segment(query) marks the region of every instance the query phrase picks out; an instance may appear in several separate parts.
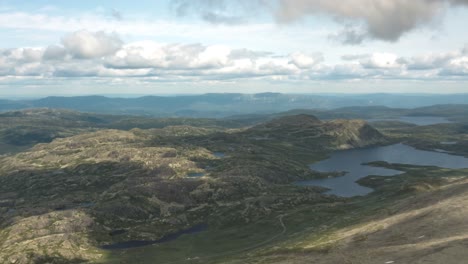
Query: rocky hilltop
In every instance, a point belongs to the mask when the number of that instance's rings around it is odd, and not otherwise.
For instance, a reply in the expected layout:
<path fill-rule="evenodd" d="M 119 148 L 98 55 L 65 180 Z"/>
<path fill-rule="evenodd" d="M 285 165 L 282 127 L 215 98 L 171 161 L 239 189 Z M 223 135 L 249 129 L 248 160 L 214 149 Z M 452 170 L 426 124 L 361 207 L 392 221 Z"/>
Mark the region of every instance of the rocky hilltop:
<path fill-rule="evenodd" d="M 253 134 L 264 134 L 263 138 L 271 138 L 277 140 L 282 139 L 307 143 L 314 144 L 319 147 L 337 149 L 346 149 L 358 147 L 363 147 L 385 143 L 386 139 L 381 133 L 366 122 L 362 120 L 342 120 L 322 121 L 312 115 L 302 114 L 297 115 L 281 117 L 266 123 L 255 126 L 249 130 Z"/>

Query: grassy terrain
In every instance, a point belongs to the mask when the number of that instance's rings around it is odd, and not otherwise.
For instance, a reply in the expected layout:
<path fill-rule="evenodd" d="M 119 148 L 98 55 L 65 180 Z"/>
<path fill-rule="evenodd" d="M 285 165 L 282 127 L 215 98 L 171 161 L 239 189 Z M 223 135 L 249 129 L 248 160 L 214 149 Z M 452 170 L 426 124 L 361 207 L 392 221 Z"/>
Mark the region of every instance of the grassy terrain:
<path fill-rule="evenodd" d="M 468 170 L 451 170 L 435 168 L 388 164 L 384 167 L 406 171 L 406 173 L 395 177 L 368 177 L 361 182 L 365 185 L 378 190 L 369 196 L 338 200 L 331 202 L 296 206 L 279 211 L 269 217 L 257 222 L 247 225 L 224 226 L 220 228 L 213 228 L 195 235 L 188 235 L 169 243 L 143 248 L 111 252 L 104 262 L 109 263 L 183 263 L 266 263 L 280 261 L 286 261 L 294 256 L 299 256 L 310 253 L 315 254 L 325 254 L 337 247 L 342 238 L 336 235 L 338 231 L 348 227 L 358 228 L 369 222 L 389 217 L 397 213 L 397 206 L 417 196 L 436 191 L 448 183 L 466 178 Z M 366 234 L 355 234 L 354 240 L 366 240 Z"/>
<path fill-rule="evenodd" d="M 468 125 L 463 123 L 443 124 L 439 124 L 427 126 L 414 126 L 396 125 L 392 122 L 380 122 L 373 125 L 383 133 L 391 140 L 395 142 L 403 142 L 420 149 L 429 150 L 435 150 L 435 149 L 447 151 L 447 152 L 461 155 L 468 156 Z M 445 142 L 454 142 L 449 144 Z"/>
<path fill-rule="evenodd" d="M 33 262 L 42 257 L 63 257 L 69 259 L 97 260 L 105 255 L 98 246 L 132 240 L 157 240 L 169 234 L 203 223 L 209 224 L 212 236 L 225 233 L 216 230 L 226 230 L 227 234 L 243 226 L 252 230 L 251 223 L 260 223 L 269 229 L 259 233 L 257 239 L 242 242 L 243 236 L 231 243 L 233 252 L 270 238 L 271 231 L 277 229 L 278 221 L 269 222 L 268 218 L 278 216 L 278 212 L 303 204 L 329 203 L 338 199 L 321 194 L 322 188 L 300 188 L 287 185 L 293 181 L 321 176 L 310 172 L 308 164 L 337 149 L 378 144 L 386 141 L 385 137 L 362 121 L 346 121 L 322 122 L 311 116 L 299 115 L 244 129 L 231 129 L 215 127 L 171 126 L 143 130 L 138 128 L 129 131 L 91 127 L 89 132 L 81 126 L 62 128 L 80 131 L 78 135 L 56 139 L 46 144 L 38 144 L 24 152 L 0 158 L 0 233 L 4 238 L 0 247 L 2 260 L 24 263 Z M 90 120 L 89 116 L 73 113 L 47 112 L 30 112 L 10 113 L 11 116 L 21 115 L 16 123 L 25 122 L 23 115 L 32 116 L 60 115 L 57 122 L 63 122 L 63 115 L 69 118 Z M 226 250 L 219 240 L 211 237 L 222 252 Z M 221 158 L 214 155 L 215 150 L 224 152 L 225 157 Z M 190 173 L 204 173 L 204 177 L 190 177 Z M 43 248 L 42 254 L 31 256 L 38 248 Z M 53 130 L 55 120 L 45 128 Z M 61 250 L 59 245 L 64 243 L 71 245 Z"/>
<path fill-rule="evenodd" d="M 48 143 L 57 138 L 63 138 L 88 132 L 92 132 L 102 129 L 109 129 L 130 130 L 135 128 L 146 129 L 160 129 L 173 126 L 187 126 L 191 128 L 198 127 L 205 132 L 208 131 L 224 131 L 225 129 L 238 128 L 245 126 L 243 122 L 231 120 L 203 119 L 185 118 L 152 118 L 133 116 L 120 116 L 89 113 L 81 113 L 67 110 L 45 109 L 33 109 L 10 112 L 0 113 L 0 154 L 15 153 L 19 152 L 33 146 L 38 143 Z M 189 129 L 191 133 L 194 129 Z"/>
<path fill-rule="evenodd" d="M 284 238 L 271 245 L 247 254 L 242 257 L 233 256 L 233 260 L 225 262 L 240 263 L 244 262 L 255 263 L 281 263 L 310 254 L 317 257 L 317 263 L 335 263 L 325 258 L 327 254 L 332 255 L 350 240 L 354 242 L 367 240 L 370 234 L 385 229 L 389 224 L 392 217 L 406 211 L 412 211 L 412 207 L 406 205 L 413 200 L 417 202 L 417 197 L 424 197 L 437 193 L 446 186 L 457 182 L 464 183 L 468 174 L 468 170 L 452 170 L 433 168 L 396 165 L 389 165 L 385 167 L 408 171 L 404 174 L 392 177 L 368 177 L 360 183 L 378 190 L 369 196 L 350 199 L 342 203 L 336 203 L 334 208 L 324 207 L 306 206 L 292 211 L 284 220 L 285 226 L 289 227 Z M 362 261 L 366 256 L 361 256 L 361 261 L 351 261 L 348 263 L 375 263 L 370 259 Z M 373 222 L 380 222 L 378 225 L 368 226 Z M 345 252 L 340 261 L 345 261 Z M 425 204 L 431 206 L 432 199 Z M 343 230 L 347 230 L 348 234 L 342 234 Z M 335 261 L 341 257 L 335 255 Z M 318 260 L 321 255 L 324 261 Z M 398 233 L 398 229 L 392 232 Z M 349 260 L 352 254 L 348 254 Z"/>

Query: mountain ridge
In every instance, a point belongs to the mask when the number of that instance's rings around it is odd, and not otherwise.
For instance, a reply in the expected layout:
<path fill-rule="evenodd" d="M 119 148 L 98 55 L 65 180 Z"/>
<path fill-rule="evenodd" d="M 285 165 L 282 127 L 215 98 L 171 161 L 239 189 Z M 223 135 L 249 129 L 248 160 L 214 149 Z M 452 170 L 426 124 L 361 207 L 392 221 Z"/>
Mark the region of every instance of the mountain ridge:
<path fill-rule="evenodd" d="M 268 114 L 287 111 L 295 109 L 319 109 L 326 110 L 359 106 L 383 106 L 395 108 L 414 108 L 440 104 L 454 103 L 463 104 L 468 101 L 468 95 L 440 95 L 436 96 L 422 95 L 411 95 L 373 94 L 357 96 L 353 95 L 340 96 L 336 95 L 309 95 L 270 93 L 248 94 L 234 94 L 227 93 L 223 94 L 211 93 L 212 94 L 169 96 L 145 96 L 134 98 L 117 98 L 98 95 L 92 96 L 55 96 L 38 99 L 18 100 L 0 100 L 0 111 L 16 110 L 21 109 L 42 107 L 65 108 L 79 111 L 112 114 L 122 114 L 160 116 L 223 117 L 255 113 Z"/>

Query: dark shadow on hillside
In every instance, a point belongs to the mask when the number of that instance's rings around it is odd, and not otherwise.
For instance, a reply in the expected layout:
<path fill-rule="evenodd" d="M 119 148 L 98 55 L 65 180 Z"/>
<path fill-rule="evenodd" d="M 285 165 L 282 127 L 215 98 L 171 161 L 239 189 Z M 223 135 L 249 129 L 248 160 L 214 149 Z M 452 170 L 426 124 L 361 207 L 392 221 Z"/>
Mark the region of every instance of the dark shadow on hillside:
<path fill-rule="evenodd" d="M 87 260 L 78 258 L 68 259 L 63 257 L 57 256 L 38 256 L 34 254 L 30 256 L 30 260 L 31 258 L 35 264 L 74 264 L 89 263 Z"/>

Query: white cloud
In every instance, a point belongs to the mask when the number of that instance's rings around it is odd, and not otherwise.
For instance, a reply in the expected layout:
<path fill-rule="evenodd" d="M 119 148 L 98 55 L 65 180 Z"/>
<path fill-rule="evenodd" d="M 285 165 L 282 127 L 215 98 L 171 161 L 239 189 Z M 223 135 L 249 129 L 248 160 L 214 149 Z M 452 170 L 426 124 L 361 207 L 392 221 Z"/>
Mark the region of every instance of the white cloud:
<path fill-rule="evenodd" d="M 50 65 L 44 65 L 39 62 L 36 62 L 32 63 L 28 63 L 19 65 L 15 67 L 14 71 L 14 75 L 21 76 L 41 76 L 48 75 L 53 71 L 53 67 Z"/>
<path fill-rule="evenodd" d="M 246 49 L 235 49 L 222 45 L 182 44 L 167 44 L 150 41 L 136 42 L 123 45 L 117 35 L 98 32 L 79 31 L 64 37 L 64 46 L 52 45 L 42 48 L 21 48 L 0 50 L 0 76 L 22 77 L 33 76 L 48 78 L 110 78 L 139 78 L 153 82 L 193 82 L 214 81 L 263 80 L 299 81 L 322 80 L 392 79 L 436 79 L 459 78 L 467 75 L 468 67 L 468 56 L 465 48 L 455 51 L 437 54 L 432 53 L 406 58 L 394 53 L 384 52 L 377 52 L 370 54 L 342 55 L 343 62 L 327 63 L 321 53 L 294 52 L 288 55 L 278 55 L 265 51 L 253 51 Z"/>
<path fill-rule="evenodd" d="M 43 57 L 46 60 L 59 60 L 64 59 L 67 54 L 67 50 L 63 47 L 56 45 L 51 45 L 47 47 L 44 52 Z"/>
<path fill-rule="evenodd" d="M 302 69 L 310 68 L 322 62 L 324 59 L 322 54 L 318 53 L 311 55 L 304 54 L 299 52 L 295 52 L 290 55 L 291 61 L 291 63 Z"/>
<path fill-rule="evenodd" d="M 99 32 L 93 33 L 83 30 L 81 30 L 68 35 L 63 38 L 62 42 L 67 51 L 75 57 L 80 58 L 94 58 L 101 57 L 114 54 L 117 51 L 122 47 L 123 43 L 116 34 L 107 34 L 101 31 Z"/>
<path fill-rule="evenodd" d="M 119 51 L 115 55 L 108 58 L 106 63 L 108 67 L 115 68 L 160 68 L 183 69 L 198 69 L 220 67 L 225 66 L 228 62 L 231 51 L 228 47 L 222 46 L 210 46 L 206 47 L 199 44 L 184 45 L 174 44 L 169 44 L 165 45 L 149 41 L 144 42 L 139 42 L 127 45 Z"/>
<path fill-rule="evenodd" d="M 443 75 L 450 76 L 468 76 L 468 55 L 463 55 L 465 56 L 460 56 L 449 61 L 447 65 L 445 67 L 440 70 L 440 75 L 445 76 Z"/>
<path fill-rule="evenodd" d="M 327 73 L 325 78 L 332 79 L 355 79 L 366 78 L 376 73 L 364 69 L 358 64 L 351 64 L 347 63 L 349 64 L 336 65 Z"/>
<path fill-rule="evenodd" d="M 19 48 L 15 49 L 10 49 L 3 52 L 3 55 L 8 59 L 13 61 L 32 62 L 36 62 L 41 60 L 43 52 L 43 49 L 39 48 Z"/>
<path fill-rule="evenodd" d="M 361 65 L 365 68 L 372 69 L 391 69 L 400 68 L 403 66 L 398 59 L 398 57 L 396 54 L 388 53 L 374 53 L 369 56 L 369 58 L 363 59 L 360 61 Z"/>
<path fill-rule="evenodd" d="M 432 69 L 441 68 L 445 67 L 450 60 L 458 56 L 458 52 L 453 52 L 449 53 L 443 53 L 439 54 L 431 53 L 413 57 L 409 59 L 401 59 L 400 61 L 406 64 L 408 69 L 413 70 L 427 70 Z"/>

